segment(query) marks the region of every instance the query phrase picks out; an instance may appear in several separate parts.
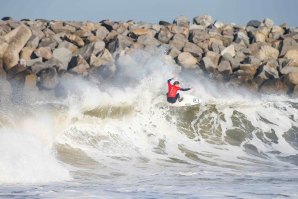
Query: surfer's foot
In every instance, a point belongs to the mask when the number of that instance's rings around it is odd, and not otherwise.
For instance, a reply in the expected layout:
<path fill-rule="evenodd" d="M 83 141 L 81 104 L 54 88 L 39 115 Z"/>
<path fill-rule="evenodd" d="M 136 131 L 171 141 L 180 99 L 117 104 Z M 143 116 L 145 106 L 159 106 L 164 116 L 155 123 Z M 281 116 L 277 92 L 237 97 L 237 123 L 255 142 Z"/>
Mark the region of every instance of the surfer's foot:
<path fill-rule="evenodd" d="M 180 102 L 183 100 L 183 97 L 182 97 L 177 100 Z"/>

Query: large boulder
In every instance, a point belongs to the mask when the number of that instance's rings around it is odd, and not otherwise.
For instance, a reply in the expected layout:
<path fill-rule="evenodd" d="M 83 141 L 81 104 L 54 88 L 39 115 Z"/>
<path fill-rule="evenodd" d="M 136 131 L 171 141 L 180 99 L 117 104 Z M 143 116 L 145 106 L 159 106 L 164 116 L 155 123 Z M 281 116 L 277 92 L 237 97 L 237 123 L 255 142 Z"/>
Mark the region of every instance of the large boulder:
<path fill-rule="evenodd" d="M 221 55 L 228 54 L 232 57 L 235 57 L 236 54 L 234 45 L 232 43 L 231 45 L 227 47 L 223 50 L 221 51 Z"/>
<path fill-rule="evenodd" d="M 203 59 L 203 63 L 206 70 L 210 72 L 215 72 L 213 71 L 217 70 L 219 62 L 220 56 L 219 54 L 211 51 L 208 51 Z"/>
<path fill-rule="evenodd" d="M 297 66 L 298 68 L 298 48 L 296 49 L 294 49 L 288 50 L 284 57 L 287 59 L 291 60 L 291 65 L 293 66 Z"/>
<path fill-rule="evenodd" d="M 57 34 L 62 32 L 63 33 L 74 33 L 76 30 L 76 28 L 72 26 L 66 24 L 65 26 L 64 23 L 65 22 L 59 21 L 53 21 L 51 22 L 50 23 L 50 27 L 54 33 L 55 32 Z"/>
<path fill-rule="evenodd" d="M 267 27 L 271 29 L 274 25 L 274 21 L 272 19 L 266 18 L 263 20 L 263 24 Z"/>
<path fill-rule="evenodd" d="M 133 40 L 130 38 L 126 36 L 122 35 L 118 35 L 116 39 L 115 39 L 110 43 L 108 45 L 108 50 L 113 53 L 117 50 L 123 50 L 127 47 L 129 47 L 133 44 Z"/>
<path fill-rule="evenodd" d="M 178 49 L 178 50 L 182 50 L 184 46 L 187 41 L 187 39 L 181 34 L 176 34 L 173 38 L 169 43 L 171 47 L 174 47 Z"/>
<path fill-rule="evenodd" d="M 22 49 L 30 38 L 32 34 L 30 29 L 22 24 L 15 29 L 10 32 L 6 35 L 4 36 L 6 41 L 8 41 L 8 45 L 6 50 L 4 54 L 3 55 L 3 64 L 6 70 L 8 70 L 18 64 L 19 58 L 19 54 Z"/>
<path fill-rule="evenodd" d="M 62 67 L 58 69 L 62 69 L 66 70 L 68 66 L 70 60 L 72 56 L 72 53 L 69 49 L 65 48 L 61 47 L 63 48 L 58 48 L 53 51 L 53 57 L 54 59 L 59 61 L 62 65 L 61 65 Z"/>
<path fill-rule="evenodd" d="M 240 66 L 239 70 L 234 73 L 237 76 L 238 80 L 242 81 L 243 82 L 248 82 L 253 80 L 255 73 L 256 75 L 256 70 L 255 66 L 254 66 L 251 64 L 240 64 Z"/>
<path fill-rule="evenodd" d="M 83 39 L 76 35 L 73 34 L 69 34 L 65 36 L 66 40 L 67 40 L 72 43 L 78 46 L 79 47 L 81 47 L 85 45 L 84 41 L 83 40 Z"/>
<path fill-rule="evenodd" d="M 278 59 L 279 53 L 280 52 L 276 49 L 270 46 L 266 45 L 262 46 L 258 53 L 258 55 L 257 55 L 259 59 L 263 61 L 269 59 Z"/>
<path fill-rule="evenodd" d="M 107 28 L 103 26 L 99 26 L 96 31 L 95 35 L 101 39 L 102 40 L 104 40 L 109 33 L 110 32 L 106 29 Z"/>
<path fill-rule="evenodd" d="M 146 46 L 159 46 L 160 44 L 160 43 L 154 36 L 150 35 L 141 35 L 143 36 L 139 36 L 137 40 L 137 42 Z"/>
<path fill-rule="evenodd" d="M 58 46 L 58 42 L 52 38 L 45 37 L 47 38 L 44 38 L 40 41 L 39 46 L 40 47 L 49 47 L 53 50 Z"/>
<path fill-rule="evenodd" d="M 250 20 L 247 24 L 247 26 L 251 26 L 255 28 L 258 28 L 261 24 L 261 22 L 257 20 Z"/>
<path fill-rule="evenodd" d="M 273 39 L 271 40 L 276 40 L 280 38 L 284 33 L 284 29 L 279 26 L 273 26 L 270 33 L 269 34 L 269 38 Z"/>
<path fill-rule="evenodd" d="M 240 43 L 242 41 L 247 45 L 249 45 L 250 41 L 249 43 L 249 38 L 246 32 L 242 31 L 239 31 L 236 35 L 235 41 L 236 43 Z"/>
<path fill-rule="evenodd" d="M 182 66 L 187 69 L 193 69 L 197 67 L 198 60 L 190 53 L 188 52 L 181 52 L 183 53 L 179 54 L 178 59 L 178 63 Z"/>
<path fill-rule="evenodd" d="M 228 75 L 232 74 L 232 68 L 230 62 L 224 59 L 223 58 L 220 62 L 219 67 L 218 65 L 218 70 L 221 74 Z"/>
<path fill-rule="evenodd" d="M 203 30 L 194 30 L 192 31 L 191 31 L 189 40 L 196 44 L 209 39 L 210 37 L 210 36 L 207 31 Z"/>
<path fill-rule="evenodd" d="M 188 27 L 190 23 L 188 17 L 186 16 L 180 16 L 176 18 L 173 22 L 173 24 L 176 24 L 177 26 Z"/>
<path fill-rule="evenodd" d="M 293 73 L 289 73 L 287 76 L 287 81 L 290 85 L 294 87 L 298 85 L 298 72 L 291 72 Z"/>
<path fill-rule="evenodd" d="M 170 39 L 174 36 L 173 35 L 169 30 L 168 28 L 164 27 L 163 26 L 157 36 L 158 40 L 163 43 L 169 43 Z"/>
<path fill-rule="evenodd" d="M 69 49 L 72 53 L 73 54 L 74 54 L 78 51 L 78 47 L 75 45 L 67 41 L 64 41 L 60 43 L 58 47 L 59 48 L 65 48 Z"/>
<path fill-rule="evenodd" d="M 44 59 L 48 60 L 52 58 L 52 52 L 50 48 L 48 47 L 39 47 L 41 48 L 37 48 L 34 52 L 34 54 L 36 57 L 40 57 Z"/>
<path fill-rule="evenodd" d="M 190 42 L 186 42 L 183 49 L 184 52 L 188 52 L 192 54 L 193 56 L 198 57 L 202 57 L 203 51 L 200 47 L 195 44 Z M 178 50 L 177 47 L 176 49 Z"/>
<path fill-rule="evenodd" d="M 90 67 L 86 60 L 80 55 L 77 55 L 72 57 L 68 66 L 67 70 L 69 70 L 76 73 L 81 75 L 83 76 L 87 76 L 88 72 L 88 70 Z"/>
<path fill-rule="evenodd" d="M 98 42 L 91 43 L 79 49 L 78 54 L 79 54 L 83 56 L 85 60 L 89 60 L 92 54 L 96 55 L 96 56 L 100 53 L 105 49 L 105 43 L 102 41 L 96 41 Z"/>
<path fill-rule="evenodd" d="M 198 16 L 194 18 L 193 19 L 193 23 L 199 25 L 204 26 L 202 27 L 207 27 L 211 25 L 212 23 L 213 25 L 213 20 L 211 16 L 207 15 L 202 15 L 204 16 Z"/>
<path fill-rule="evenodd" d="M 111 53 L 106 49 L 105 49 L 102 54 L 97 55 L 99 56 L 92 55 L 90 59 L 90 66 L 95 67 L 99 67 L 105 65 L 113 65 L 114 63 L 114 59 Z"/>
<path fill-rule="evenodd" d="M 37 75 L 39 78 L 38 84 L 39 88 L 44 89 L 53 89 L 57 87 L 59 83 L 59 78 L 57 73 L 55 69 L 56 68 L 45 68 L 38 72 Z"/>

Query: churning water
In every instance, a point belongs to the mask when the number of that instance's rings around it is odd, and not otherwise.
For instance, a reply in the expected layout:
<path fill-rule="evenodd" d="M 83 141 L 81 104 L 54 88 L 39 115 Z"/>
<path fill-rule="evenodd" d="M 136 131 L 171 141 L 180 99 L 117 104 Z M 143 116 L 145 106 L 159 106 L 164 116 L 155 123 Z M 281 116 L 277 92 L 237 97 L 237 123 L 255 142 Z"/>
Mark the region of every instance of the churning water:
<path fill-rule="evenodd" d="M 151 57 L 142 51 L 130 56 L 125 55 L 118 60 L 118 68 L 115 77 L 96 85 L 78 78 L 64 80 L 63 84 L 68 94 L 65 99 L 56 99 L 47 93 L 37 93 L 33 91 L 26 91 L 22 100 L 13 104 L 8 100 L 2 100 L 0 105 L 0 197 L 5 198 L 298 198 L 298 100 L 283 96 L 256 96 L 244 90 L 238 90 L 214 83 L 197 74 L 182 72 L 178 78 L 186 85 L 194 88 L 191 94 L 199 97 L 203 100 L 202 104 L 189 107 L 169 107 L 165 102 L 166 80 L 179 71 L 179 67 L 166 62 L 161 56 Z M 9 93 L 1 86 L 2 99 L 9 98 Z"/>

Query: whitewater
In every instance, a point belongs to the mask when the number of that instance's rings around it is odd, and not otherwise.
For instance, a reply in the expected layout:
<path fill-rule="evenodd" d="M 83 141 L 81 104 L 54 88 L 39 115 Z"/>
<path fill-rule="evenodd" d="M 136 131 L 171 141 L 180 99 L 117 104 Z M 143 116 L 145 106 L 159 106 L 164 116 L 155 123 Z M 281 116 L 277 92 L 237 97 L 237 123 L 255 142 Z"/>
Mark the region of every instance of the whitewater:
<path fill-rule="evenodd" d="M 14 96 L 16 103 L 9 100 L 12 95 L 6 84 L 2 82 L 0 88 L 0 198 L 298 198 L 298 100 L 287 96 L 277 95 L 264 95 L 252 93 L 246 90 L 214 82 L 197 71 L 185 71 L 173 63 L 162 53 L 158 52 L 153 55 L 142 51 L 123 54 L 117 59 L 117 68 L 113 77 L 104 79 L 98 84 L 80 77 L 72 77 L 64 78 L 62 83 L 67 94 L 66 98 L 57 98 L 49 91 L 41 92 L 24 88 L 23 94 Z M 176 74 L 183 87 L 192 87 L 191 95 L 199 97 L 203 104 L 187 107 L 171 107 L 167 105 L 165 95 L 167 91 L 167 80 Z"/>

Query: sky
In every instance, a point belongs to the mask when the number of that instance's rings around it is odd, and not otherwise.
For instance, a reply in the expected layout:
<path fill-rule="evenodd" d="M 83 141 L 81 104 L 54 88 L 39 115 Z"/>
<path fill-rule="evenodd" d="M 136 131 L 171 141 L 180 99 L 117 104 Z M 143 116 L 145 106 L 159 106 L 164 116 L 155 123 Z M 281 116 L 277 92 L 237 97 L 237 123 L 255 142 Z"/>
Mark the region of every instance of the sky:
<path fill-rule="evenodd" d="M 123 21 L 130 20 L 157 23 L 161 20 L 172 22 L 176 17 L 181 15 L 188 16 L 191 22 L 193 17 L 205 14 L 211 15 L 213 19 L 227 23 L 235 23 L 245 25 L 248 21 L 253 19 L 262 20 L 265 18 L 271 18 L 278 25 L 285 23 L 294 27 L 298 27 L 298 0 L 0 0 L 0 18 L 6 16 L 10 16 L 16 19 L 21 19 L 25 18 L 34 19 L 40 18 L 54 20 L 61 20 L 100 21 L 104 19 L 110 19 L 116 21 Z"/>

